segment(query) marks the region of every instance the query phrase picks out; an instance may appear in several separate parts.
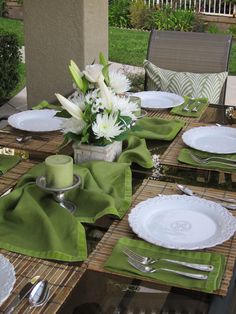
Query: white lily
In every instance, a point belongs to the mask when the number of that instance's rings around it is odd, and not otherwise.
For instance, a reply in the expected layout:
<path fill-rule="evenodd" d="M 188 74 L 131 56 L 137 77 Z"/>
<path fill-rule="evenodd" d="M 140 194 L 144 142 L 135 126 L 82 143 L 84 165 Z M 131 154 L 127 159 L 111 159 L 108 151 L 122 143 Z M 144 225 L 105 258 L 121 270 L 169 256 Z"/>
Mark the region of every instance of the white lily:
<path fill-rule="evenodd" d="M 71 132 L 77 134 L 81 134 L 82 131 L 86 124 L 83 120 L 79 120 L 75 118 L 68 118 L 70 119 L 65 119 L 65 121 L 63 121 L 61 125 L 62 129 L 62 132 L 65 134 L 69 132 Z"/>
<path fill-rule="evenodd" d="M 57 93 L 55 94 L 57 98 L 61 104 L 63 108 L 71 114 L 71 116 L 79 120 L 83 120 L 83 113 L 81 109 L 76 105 L 72 102 L 63 96 Z"/>
<path fill-rule="evenodd" d="M 88 80 L 92 83 L 97 83 L 100 78 L 100 76 L 103 76 L 102 72 L 103 66 L 100 64 L 91 64 L 93 65 L 88 65 L 86 66 L 84 71 L 83 72 L 87 80 Z"/>
<path fill-rule="evenodd" d="M 102 98 L 105 100 L 105 105 L 107 109 L 111 110 L 112 106 L 112 95 L 110 91 L 104 81 L 104 77 L 101 75 L 98 81 L 98 85 L 100 89 L 101 97 Z"/>
<path fill-rule="evenodd" d="M 85 88 L 82 78 L 83 74 L 82 73 L 79 69 L 75 62 L 72 59 L 70 62 L 69 69 L 73 79 L 77 86 L 81 91 L 84 91 L 84 86 Z"/>

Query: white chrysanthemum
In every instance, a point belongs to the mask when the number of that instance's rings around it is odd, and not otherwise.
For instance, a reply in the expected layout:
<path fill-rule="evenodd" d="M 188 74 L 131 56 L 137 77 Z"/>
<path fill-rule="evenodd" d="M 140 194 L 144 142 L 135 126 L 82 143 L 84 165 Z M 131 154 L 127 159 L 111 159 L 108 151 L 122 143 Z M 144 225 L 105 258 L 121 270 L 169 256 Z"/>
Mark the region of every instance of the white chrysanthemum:
<path fill-rule="evenodd" d="M 128 78 L 123 74 L 119 72 L 111 71 L 109 71 L 110 86 L 113 90 L 115 93 L 120 94 L 127 92 L 130 89 L 131 85 L 131 84 Z"/>
<path fill-rule="evenodd" d="M 83 94 L 82 94 L 77 91 L 76 91 L 68 97 L 69 100 L 75 104 L 83 111 L 84 111 L 85 107 L 85 98 Z"/>
<path fill-rule="evenodd" d="M 97 99 L 100 98 L 99 93 L 99 89 L 94 89 L 96 90 L 89 91 L 85 96 L 85 100 L 86 102 L 92 104 L 90 103 L 96 102 Z"/>
<path fill-rule="evenodd" d="M 108 115 L 107 113 L 103 114 L 98 114 L 95 121 L 92 126 L 92 129 L 94 133 L 97 138 L 104 138 L 108 140 L 108 141 L 112 141 L 113 138 L 119 135 L 124 131 L 122 125 L 121 125 L 115 121 L 117 121 L 117 115 L 113 114 Z"/>
<path fill-rule="evenodd" d="M 63 121 L 61 126 L 62 128 L 62 132 L 65 133 L 71 132 L 76 134 L 80 134 L 81 133 L 83 128 L 85 127 L 86 123 L 82 120 L 78 120 L 75 118 L 68 118 L 70 119 L 65 119 L 65 121 Z"/>
<path fill-rule="evenodd" d="M 131 118 L 132 120 L 136 120 L 136 117 L 134 113 L 138 111 L 138 106 L 135 102 L 129 101 L 131 100 L 127 97 L 112 96 L 112 105 L 113 103 L 112 110 L 113 112 L 117 112 L 119 109 L 121 116 L 127 116 Z"/>

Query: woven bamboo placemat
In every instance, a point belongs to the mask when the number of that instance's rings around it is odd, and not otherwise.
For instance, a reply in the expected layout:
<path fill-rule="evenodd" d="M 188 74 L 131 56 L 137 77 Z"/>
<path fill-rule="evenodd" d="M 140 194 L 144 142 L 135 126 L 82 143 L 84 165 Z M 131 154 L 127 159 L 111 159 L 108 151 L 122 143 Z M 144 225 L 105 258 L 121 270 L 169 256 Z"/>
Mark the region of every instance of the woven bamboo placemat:
<path fill-rule="evenodd" d="M 14 187 L 20 177 L 33 167 L 33 166 L 37 164 L 38 162 L 30 160 L 22 160 L 13 168 L 11 169 L 5 174 L 1 176 L 0 177 L 0 196 L 8 190 L 13 187 Z"/>
<path fill-rule="evenodd" d="M 85 271 L 85 263 L 80 266 L 76 265 L 71 265 L 64 263 L 58 263 L 51 261 L 43 260 L 26 256 L 20 254 L 9 252 L 4 250 L 0 250 L 0 253 L 7 257 L 14 267 L 16 274 L 16 282 L 10 296 L 3 304 L 0 308 L 0 313 L 4 313 L 4 311 L 10 303 L 28 281 L 35 276 L 40 276 L 40 278 L 48 280 L 50 291 L 50 296 L 48 302 L 43 306 L 29 310 L 29 304 L 26 298 L 17 308 L 17 313 L 57 313 Z"/>
<path fill-rule="evenodd" d="M 52 132 L 35 133 L 31 132 L 26 132 L 18 130 L 17 131 L 11 127 L 7 126 L 2 130 L 0 130 L 0 143 L 1 147 L 5 147 L 14 149 L 29 152 L 29 158 L 42 160 L 46 158 L 47 156 L 58 153 L 72 154 L 73 150 L 70 144 L 65 147 L 61 150 L 60 145 L 64 142 L 63 134 L 58 131 Z M 24 135 L 32 135 L 32 139 L 23 143 L 17 143 L 16 136 L 21 136 Z"/>
<path fill-rule="evenodd" d="M 91 254 L 89 260 L 87 261 L 89 269 L 100 272 L 111 273 L 102 267 L 110 255 L 114 246 L 118 240 L 123 237 L 127 237 L 137 239 L 137 237 L 130 228 L 128 222 L 128 214 L 122 219 L 124 220 L 114 222 L 97 246 L 96 250 Z M 230 282 L 233 272 L 236 255 L 236 234 L 232 238 L 220 245 L 218 245 L 212 248 L 206 249 L 203 251 L 215 252 L 223 254 L 227 257 L 227 261 L 225 273 L 221 285 L 220 289 L 219 289 L 213 293 L 224 297 L 227 293 Z M 148 179 L 143 181 L 143 183 L 133 197 L 132 207 L 142 201 L 160 194 L 180 194 L 173 183 L 170 183 Z M 212 194 L 216 196 L 235 197 L 235 192 L 229 192 L 220 190 L 189 186 L 193 191 L 197 192 L 201 195 L 206 197 Z M 158 282 L 146 277 L 144 281 L 151 282 Z M 138 276 L 138 275 L 134 277 L 144 280 L 144 277 Z M 121 276 L 132 277 L 127 275 L 121 274 Z M 232 212 L 234 216 L 236 216 L 236 212 Z"/>

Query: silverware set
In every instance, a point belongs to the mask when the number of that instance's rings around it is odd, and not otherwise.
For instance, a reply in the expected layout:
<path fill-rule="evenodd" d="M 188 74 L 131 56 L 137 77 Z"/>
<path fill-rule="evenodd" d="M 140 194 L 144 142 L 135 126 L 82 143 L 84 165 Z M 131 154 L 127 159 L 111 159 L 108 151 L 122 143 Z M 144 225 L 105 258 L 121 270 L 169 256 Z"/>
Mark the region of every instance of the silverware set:
<path fill-rule="evenodd" d="M 30 309 L 41 306 L 48 302 L 50 289 L 49 288 L 48 281 L 46 280 L 40 280 L 40 276 L 35 276 L 28 282 L 27 282 L 24 286 L 11 302 L 8 306 L 4 313 L 5 314 L 10 314 L 14 312 L 15 310 L 20 304 L 24 299 L 28 298 Z"/>
<path fill-rule="evenodd" d="M 194 99 L 190 99 L 189 101 L 182 110 L 188 112 L 198 112 L 199 106 L 202 103 L 199 101 L 195 101 Z M 194 105 L 194 106 L 192 109 L 191 106 Z"/>
<path fill-rule="evenodd" d="M 225 157 L 217 156 L 213 156 L 205 158 L 199 156 L 191 152 L 189 153 L 192 159 L 196 162 L 200 164 L 208 164 L 210 162 L 216 162 L 224 165 L 233 166 L 235 167 L 236 165 L 236 160 L 230 159 Z"/>
<path fill-rule="evenodd" d="M 36 140 L 46 141 L 46 143 L 49 139 L 49 138 L 39 135 L 36 134 L 32 135 L 20 135 L 20 136 L 16 134 L 13 133 L 13 132 L 6 130 L 0 130 L 0 133 L 5 134 L 9 134 L 14 136 L 15 135 L 16 142 L 20 143 L 24 143 L 29 141 L 33 139 Z"/>
<path fill-rule="evenodd" d="M 157 268 L 151 265 L 160 261 L 164 261 L 184 266 L 192 269 L 199 270 L 207 272 L 210 272 L 215 268 L 211 265 L 202 264 L 190 263 L 169 259 L 162 259 L 158 258 L 154 259 L 147 256 L 142 256 L 133 251 L 126 247 L 127 248 L 124 248 L 123 252 L 128 258 L 128 263 L 135 268 L 140 271 L 144 273 L 153 273 L 159 271 L 163 271 L 173 273 L 182 276 L 194 279 L 203 280 L 205 280 L 209 277 L 205 274 L 198 274 L 187 272 L 180 271 L 171 269 L 172 268 Z"/>
<path fill-rule="evenodd" d="M 208 195 L 207 198 L 209 198 L 215 200 L 223 206 L 228 209 L 232 210 L 236 210 L 236 199 L 230 198 L 221 197 L 217 197 L 212 195 Z M 202 197 L 201 195 L 194 192 L 190 189 L 185 186 L 181 185 L 182 184 L 177 184 L 176 186 L 180 191 L 189 196 L 195 196 Z"/>

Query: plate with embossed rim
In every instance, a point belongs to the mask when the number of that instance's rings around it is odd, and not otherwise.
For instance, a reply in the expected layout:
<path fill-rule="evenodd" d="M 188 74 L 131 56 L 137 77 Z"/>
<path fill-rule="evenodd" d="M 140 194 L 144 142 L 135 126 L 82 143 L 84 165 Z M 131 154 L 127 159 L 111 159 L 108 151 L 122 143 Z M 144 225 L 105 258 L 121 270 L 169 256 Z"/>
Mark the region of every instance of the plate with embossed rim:
<path fill-rule="evenodd" d="M 65 119 L 63 118 L 55 117 L 55 115 L 58 111 L 50 109 L 44 109 L 42 110 L 28 110 L 16 113 L 12 115 L 8 118 L 8 123 L 14 128 L 26 131 L 33 132 L 47 132 L 60 130 L 62 127 L 62 123 Z"/>
<path fill-rule="evenodd" d="M 220 204 L 194 196 L 178 195 L 172 195 L 166 196 L 162 195 L 157 197 L 151 198 L 141 202 L 132 209 L 128 219 L 130 226 L 134 232 L 141 238 L 153 244 L 172 249 L 181 249 L 192 250 L 213 247 L 226 241 L 236 232 L 236 220 L 233 215 Z"/>
<path fill-rule="evenodd" d="M 0 305 L 7 299 L 11 292 L 15 283 L 15 271 L 13 266 L 6 257 L 4 257 L 1 253 L 0 255 Z"/>
<path fill-rule="evenodd" d="M 144 92 L 140 92 L 132 94 L 134 96 L 138 96 L 141 100 L 141 108 L 158 109 L 166 109 L 175 107 L 180 105 L 184 102 L 184 98 L 179 95 L 173 93 L 158 91 L 142 91 Z"/>
<path fill-rule="evenodd" d="M 183 133 L 182 138 L 183 142 L 187 145 L 195 149 L 207 152 L 221 154 L 227 154 L 236 153 L 236 128 L 220 126 L 202 126 L 196 127 L 190 129 Z"/>

